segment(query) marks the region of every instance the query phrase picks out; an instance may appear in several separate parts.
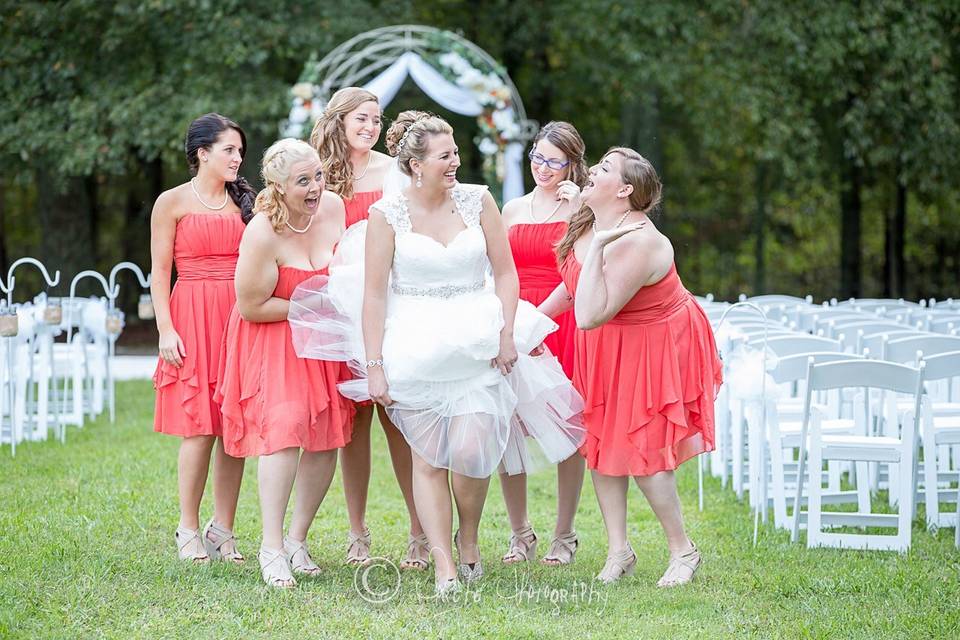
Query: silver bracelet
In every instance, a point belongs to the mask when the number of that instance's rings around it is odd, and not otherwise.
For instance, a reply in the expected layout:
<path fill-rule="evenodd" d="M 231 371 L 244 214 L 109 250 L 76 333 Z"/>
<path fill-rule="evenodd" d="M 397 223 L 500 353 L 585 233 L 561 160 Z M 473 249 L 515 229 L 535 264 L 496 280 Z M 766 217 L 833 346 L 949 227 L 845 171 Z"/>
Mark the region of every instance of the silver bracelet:
<path fill-rule="evenodd" d="M 383 367 L 383 362 L 382 357 L 378 359 L 372 359 L 367 361 L 366 366 L 367 368 L 378 367 Z"/>

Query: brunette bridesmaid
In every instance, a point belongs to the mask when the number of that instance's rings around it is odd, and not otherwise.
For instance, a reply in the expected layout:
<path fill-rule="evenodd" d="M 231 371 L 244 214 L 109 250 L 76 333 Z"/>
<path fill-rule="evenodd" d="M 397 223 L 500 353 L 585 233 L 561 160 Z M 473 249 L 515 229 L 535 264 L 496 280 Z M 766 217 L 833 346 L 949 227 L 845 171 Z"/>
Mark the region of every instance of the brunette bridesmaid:
<path fill-rule="evenodd" d="M 187 163 L 193 176 L 190 181 L 162 193 L 154 206 L 151 221 L 151 294 L 156 311 L 160 358 L 153 380 L 156 391 L 154 431 L 182 437 L 178 461 L 180 518 L 175 537 L 179 558 L 203 563 L 212 558 L 243 563 L 232 531 L 244 462 L 224 452 L 220 410 L 212 398 L 217 382 L 221 342 L 224 329 L 235 300 L 233 279 L 244 222 L 252 213 L 255 191 L 238 173 L 247 146 L 244 132 L 235 122 L 212 112 L 194 120 L 188 128 L 185 144 Z M 200 535 L 199 510 L 214 446 L 214 514 Z M 171 292 L 171 272 L 175 264 L 178 279 Z"/>

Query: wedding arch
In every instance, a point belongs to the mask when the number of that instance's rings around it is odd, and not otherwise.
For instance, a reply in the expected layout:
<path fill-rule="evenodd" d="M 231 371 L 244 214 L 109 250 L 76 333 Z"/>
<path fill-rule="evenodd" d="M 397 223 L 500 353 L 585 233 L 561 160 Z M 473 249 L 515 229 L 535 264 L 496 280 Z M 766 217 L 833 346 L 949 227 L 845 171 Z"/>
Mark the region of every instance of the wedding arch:
<path fill-rule="evenodd" d="M 523 194 L 523 155 L 525 144 L 536 134 L 537 122 L 527 119 L 521 99 L 512 81 L 502 66 L 481 48 L 454 33 L 421 25 L 402 25 L 379 28 L 362 33 L 348 40 L 318 61 L 315 56 L 306 64 L 298 82 L 291 90 L 291 109 L 282 126 L 284 136 L 306 138 L 329 98 L 337 89 L 347 86 L 361 86 L 376 94 L 384 107 L 391 101 L 409 76 L 426 95 L 444 108 L 459 114 L 478 117 L 479 132 L 474 141 L 482 155 L 485 179 L 495 192 L 500 186 L 503 202 Z"/>

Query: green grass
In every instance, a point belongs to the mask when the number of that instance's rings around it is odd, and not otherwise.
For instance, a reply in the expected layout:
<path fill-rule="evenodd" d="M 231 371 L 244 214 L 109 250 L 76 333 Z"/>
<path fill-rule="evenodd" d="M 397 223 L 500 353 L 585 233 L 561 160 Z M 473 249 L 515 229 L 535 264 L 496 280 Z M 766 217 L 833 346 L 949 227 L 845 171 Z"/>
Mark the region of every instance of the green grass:
<path fill-rule="evenodd" d="M 487 637 L 494 638 L 775 637 L 952 638 L 960 636 L 960 554 L 952 545 L 952 529 L 929 535 L 917 524 L 910 554 L 805 549 L 789 543 L 786 534 L 765 529 L 758 547 L 751 547 L 752 521 L 748 508 L 710 478 L 707 484 L 707 510 L 697 513 L 695 464 L 681 471 L 681 493 L 691 534 L 705 558 L 695 583 L 683 589 L 659 590 L 653 586 L 668 559 L 659 526 L 638 491 L 631 489 L 630 535 L 640 560 L 635 576 L 609 588 L 591 588 L 591 579 L 604 563 L 605 537 L 591 486 L 586 485 L 578 520 L 582 548 L 574 565 L 557 570 L 534 565 L 519 575 L 499 564 L 508 534 L 503 503 L 494 481 L 483 521 L 480 542 L 488 574 L 478 589 L 456 603 L 439 603 L 431 600 L 432 574 L 403 574 L 398 595 L 383 604 L 369 604 L 354 589 L 355 571 L 342 564 L 346 519 L 339 476 L 320 510 L 309 539 L 314 558 L 326 570 L 320 578 L 303 580 L 294 591 L 272 590 L 261 584 L 255 558 L 260 526 L 256 492 L 256 464 L 248 464 L 236 527 L 247 565 L 197 567 L 177 561 L 171 536 L 177 524 L 176 475 L 177 439 L 152 433 L 153 394 L 148 382 L 120 383 L 117 423 L 111 426 L 106 418 L 69 433 L 67 446 L 54 442 L 25 444 L 11 460 L 8 447 L 0 451 L 0 637 L 35 638 L 386 638 Z M 374 536 L 374 553 L 399 561 L 406 541 L 406 519 L 381 432 L 377 431 L 368 520 Z M 549 539 L 554 505 L 554 475 L 549 470 L 530 479 L 531 517 L 542 539 Z M 376 590 L 386 585 L 387 572 L 372 571 L 369 577 Z M 201 515 L 209 518 L 211 506 L 206 498 Z M 510 597 L 523 585 L 526 597 Z"/>

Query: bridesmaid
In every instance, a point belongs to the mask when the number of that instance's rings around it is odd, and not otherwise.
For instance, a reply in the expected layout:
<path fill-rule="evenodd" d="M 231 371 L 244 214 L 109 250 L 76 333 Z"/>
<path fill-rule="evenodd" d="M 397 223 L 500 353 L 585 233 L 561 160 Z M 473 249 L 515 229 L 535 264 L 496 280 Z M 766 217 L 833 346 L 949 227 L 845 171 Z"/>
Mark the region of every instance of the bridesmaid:
<path fill-rule="evenodd" d="M 245 559 L 238 551 L 232 530 L 244 463 L 224 453 L 220 410 L 211 399 L 216 385 L 222 335 L 235 298 L 233 279 L 244 222 L 251 216 L 255 191 L 238 173 L 247 146 L 244 131 L 234 122 L 213 112 L 195 119 L 188 128 L 185 144 L 187 162 L 193 179 L 159 195 L 151 215 L 151 293 L 156 311 L 160 359 L 153 379 L 156 391 L 154 431 L 182 437 L 178 460 L 180 518 L 175 537 L 179 558 L 206 563 L 211 557 L 239 563 Z M 201 535 L 199 531 L 199 509 L 207 478 L 211 452 L 216 442 L 214 485 L 214 514 Z M 177 265 L 177 281 L 171 292 L 172 265 Z"/>
<path fill-rule="evenodd" d="M 332 480 L 336 465 L 336 450 L 349 443 L 353 406 L 339 394 L 335 385 L 350 375 L 342 363 L 300 359 L 294 352 L 287 318 L 290 295 L 299 283 L 312 276 L 325 273 L 337 242 L 344 230 L 344 210 L 340 197 L 325 191 L 319 158 L 311 145 L 291 138 L 275 142 L 264 154 L 261 172 L 266 186 L 256 199 L 253 217 L 242 237 L 236 275 L 237 302 L 227 326 L 217 398 L 222 408 L 225 452 L 238 457 L 259 456 L 258 477 L 264 536 L 258 557 L 264 582 L 273 587 L 294 587 L 293 572 L 311 576 L 320 573 L 305 544 L 308 530 Z M 283 534 L 283 522 L 293 485 L 297 485 L 293 515 L 286 538 Z"/>
<path fill-rule="evenodd" d="M 657 584 L 663 588 L 690 582 L 701 561 L 700 554 L 685 532 L 674 472 L 683 461 L 714 448 L 714 401 L 723 376 L 710 324 L 692 295 L 683 287 L 675 267 L 673 246 L 648 217 L 661 200 L 661 184 L 653 166 L 633 149 L 613 147 L 592 170 L 583 194 L 584 208 L 572 218 L 567 232 L 557 249 L 566 290 L 573 293 L 577 324 L 574 384 L 584 397 L 587 440 L 581 449 L 592 472 L 595 490 L 608 534 L 608 558 L 598 578 L 609 583 L 633 572 L 638 559 L 626 537 L 626 498 L 629 477 L 636 480 L 665 531 L 670 554 L 669 566 Z M 571 305 L 561 287 L 541 307 L 552 314 Z"/>
<path fill-rule="evenodd" d="M 580 207 L 579 194 L 587 179 L 584 142 L 574 126 L 565 122 L 550 122 L 539 131 L 529 154 L 531 172 L 536 186 L 529 194 L 510 201 L 504 206 L 503 213 L 513 258 L 518 272 L 521 298 L 535 305 L 542 303 L 561 281 L 554 248 L 566 233 L 569 219 Z M 557 520 L 550 548 L 542 562 L 553 567 L 573 562 L 578 543 L 574 522 L 584 477 L 584 458 L 575 454 L 558 465 Z M 501 472 L 500 480 L 512 531 L 508 551 L 501 560 L 507 564 L 531 560 L 535 556 L 538 539 L 528 519 L 526 474 L 509 475 Z M 545 344 L 558 359 L 567 376 L 572 379 L 574 363 L 574 336 L 576 325 L 572 310 L 568 310 L 554 318 L 560 328 L 546 338 Z"/>
<path fill-rule="evenodd" d="M 346 211 L 346 227 L 369 218 L 369 206 L 381 198 L 385 174 L 393 161 L 391 157 L 373 150 L 382 132 L 382 115 L 377 96 L 361 88 L 347 87 L 334 93 L 312 131 L 311 143 L 318 152 L 328 189 L 343 198 Z M 365 515 L 371 470 L 371 449 L 370 432 L 374 409 L 373 402 L 357 404 L 351 443 L 341 450 L 340 457 L 349 523 L 346 560 L 350 564 L 364 564 L 370 559 L 371 536 L 365 521 Z M 426 570 L 429 565 L 429 545 L 416 514 L 412 485 L 412 460 L 409 446 L 400 432 L 390 421 L 383 406 L 376 405 L 379 422 L 383 427 L 397 480 L 411 521 L 406 558 L 401 562 L 401 568 Z"/>

